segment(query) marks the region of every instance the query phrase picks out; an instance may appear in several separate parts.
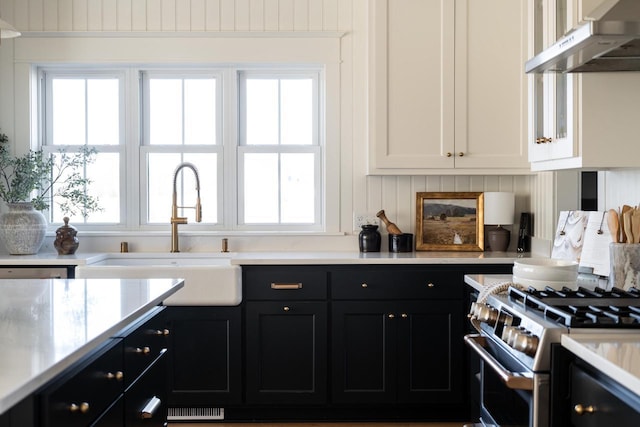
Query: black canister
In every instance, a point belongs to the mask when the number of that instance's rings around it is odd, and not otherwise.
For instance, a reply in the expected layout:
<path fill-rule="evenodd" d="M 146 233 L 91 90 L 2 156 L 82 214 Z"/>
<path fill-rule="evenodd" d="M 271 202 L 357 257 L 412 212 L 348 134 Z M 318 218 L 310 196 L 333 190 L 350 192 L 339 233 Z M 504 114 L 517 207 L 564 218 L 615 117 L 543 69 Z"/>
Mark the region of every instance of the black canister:
<path fill-rule="evenodd" d="M 413 234 L 409 233 L 403 233 L 395 235 L 389 234 L 389 252 L 397 253 L 400 252 L 413 252 Z"/>
<path fill-rule="evenodd" d="M 361 227 L 362 229 L 359 234 L 359 246 L 360 252 L 380 252 L 381 244 L 381 235 L 378 231 L 378 225 L 362 225 Z"/>

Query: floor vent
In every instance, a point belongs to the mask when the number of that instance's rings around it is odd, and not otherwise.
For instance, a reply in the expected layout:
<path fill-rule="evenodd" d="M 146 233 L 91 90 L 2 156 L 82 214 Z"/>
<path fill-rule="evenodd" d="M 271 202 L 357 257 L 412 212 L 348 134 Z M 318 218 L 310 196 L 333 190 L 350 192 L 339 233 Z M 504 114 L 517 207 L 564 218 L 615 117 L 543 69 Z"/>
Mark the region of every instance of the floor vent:
<path fill-rule="evenodd" d="M 178 408 L 172 407 L 168 409 L 168 421 L 178 421 L 201 420 L 224 420 L 224 408 Z"/>

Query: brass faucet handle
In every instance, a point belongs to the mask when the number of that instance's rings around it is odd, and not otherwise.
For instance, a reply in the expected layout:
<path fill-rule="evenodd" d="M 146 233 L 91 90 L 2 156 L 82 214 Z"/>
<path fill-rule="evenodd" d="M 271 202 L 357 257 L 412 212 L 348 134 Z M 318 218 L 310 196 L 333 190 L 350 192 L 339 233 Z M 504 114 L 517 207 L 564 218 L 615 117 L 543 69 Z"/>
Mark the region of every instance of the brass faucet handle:
<path fill-rule="evenodd" d="M 187 224 L 188 222 L 187 217 L 172 217 L 171 220 L 171 224 Z"/>

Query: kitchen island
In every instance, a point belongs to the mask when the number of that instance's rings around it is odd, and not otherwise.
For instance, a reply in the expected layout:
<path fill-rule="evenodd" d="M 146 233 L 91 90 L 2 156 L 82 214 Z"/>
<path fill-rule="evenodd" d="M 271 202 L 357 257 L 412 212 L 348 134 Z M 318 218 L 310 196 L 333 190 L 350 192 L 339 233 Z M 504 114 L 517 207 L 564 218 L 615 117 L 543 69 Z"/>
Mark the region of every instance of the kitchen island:
<path fill-rule="evenodd" d="M 183 287 L 182 279 L 22 279 L 18 280 L 3 280 L 0 284 L 0 342 L 2 346 L 0 357 L 0 416 L 53 380 L 126 327 L 158 306 L 163 300 Z"/>

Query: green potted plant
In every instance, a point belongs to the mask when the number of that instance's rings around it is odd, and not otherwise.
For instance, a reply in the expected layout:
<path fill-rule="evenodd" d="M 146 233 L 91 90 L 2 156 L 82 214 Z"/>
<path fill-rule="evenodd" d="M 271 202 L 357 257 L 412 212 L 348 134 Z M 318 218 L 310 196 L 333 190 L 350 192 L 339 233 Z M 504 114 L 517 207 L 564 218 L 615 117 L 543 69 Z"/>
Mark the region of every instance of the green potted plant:
<path fill-rule="evenodd" d="M 7 204 L 9 211 L 0 216 L 0 238 L 4 243 L 10 254 L 36 254 L 43 243 L 47 225 L 44 217 L 40 211 L 48 209 L 54 201 L 65 215 L 74 215 L 79 212 L 85 217 L 92 212 L 100 210 L 97 198 L 86 194 L 85 188 L 91 182 L 80 174 L 81 167 L 94 161 L 96 150 L 83 147 L 79 152 L 71 155 L 61 150 L 58 156 L 48 156 L 41 150 L 30 150 L 22 156 L 11 156 L 9 149 L 7 136 L 0 132 L 0 199 Z"/>

